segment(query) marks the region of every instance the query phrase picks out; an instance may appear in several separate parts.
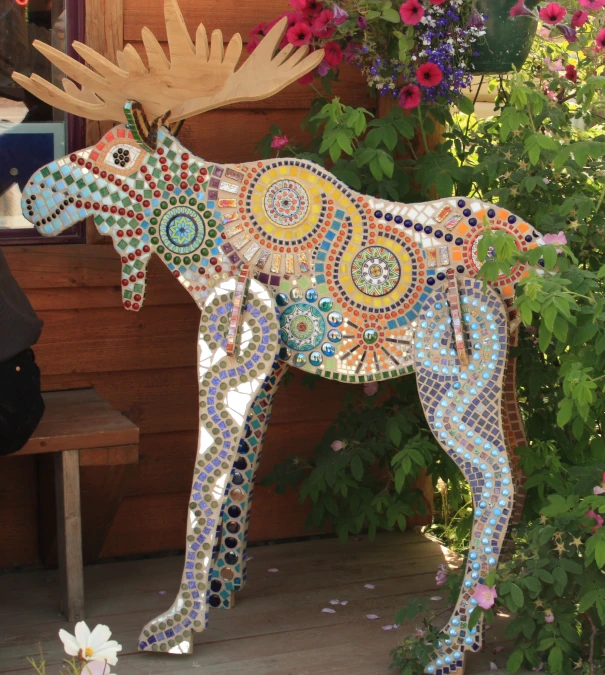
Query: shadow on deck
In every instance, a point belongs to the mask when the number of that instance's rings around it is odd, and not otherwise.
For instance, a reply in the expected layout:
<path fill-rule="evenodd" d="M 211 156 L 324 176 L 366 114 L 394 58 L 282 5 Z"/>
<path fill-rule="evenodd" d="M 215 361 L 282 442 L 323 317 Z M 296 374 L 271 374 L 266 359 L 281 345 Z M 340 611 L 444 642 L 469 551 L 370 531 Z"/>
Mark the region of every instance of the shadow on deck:
<path fill-rule="evenodd" d="M 438 565 L 452 556 L 437 544 L 415 533 L 379 535 L 373 543 L 363 536 L 342 546 L 335 538 L 251 548 L 247 587 L 236 596 L 236 605 L 231 611 L 211 610 L 209 628 L 196 636 L 194 654 L 188 657 L 137 653 L 136 648 L 140 628 L 151 618 L 170 606 L 181 574 L 182 556 L 95 565 L 85 569 L 86 621 L 91 628 L 98 623 L 107 624 L 123 647 L 115 670 L 118 675 L 320 675 L 389 675 L 390 651 L 406 635 L 414 630 L 415 623 L 400 626 L 397 630 L 385 631 L 382 627 L 393 623 L 395 614 L 412 594 L 437 598 L 430 603 L 447 618 L 445 602 L 434 582 Z M 36 656 L 41 642 L 46 659 L 48 675 L 58 674 L 64 651 L 57 634 L 61 627 L 73 632 L 73 626 L 57 615 L 58 577 L 56 571 L 37 571 L 0 575 L 0 674 L 33 672 L 25 657 Z M 486 651 L 469 660 L 469 673 L 488 671 L 490 661 L 496 662 L 504 674 L 508 649 L 494 656 L 493 649 L 503 631 L 499 625 L 488 634 Z M 349 602 L 345 606 L 329 604 L 336 599 Z M 367 614 L 377 614 L 380 618 L 369 621 Z M 322 613 L 323 608 L 336 609 L 334 613 Z"/>

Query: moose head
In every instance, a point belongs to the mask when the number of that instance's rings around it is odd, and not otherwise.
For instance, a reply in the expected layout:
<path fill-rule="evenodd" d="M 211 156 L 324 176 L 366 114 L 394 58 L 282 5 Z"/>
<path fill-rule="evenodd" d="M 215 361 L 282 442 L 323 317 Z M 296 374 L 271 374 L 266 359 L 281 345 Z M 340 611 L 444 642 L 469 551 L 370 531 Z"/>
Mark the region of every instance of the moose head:
<path fill-rule="evenodd" d="M 47 164 L 34 174 L 23 191 L 22 212 L 44 236 L 54 236 L 91 215 L 100 234 L 109 235 L 122 261 L 122 294 L 125 308 L 139 311 L 144 299 L 146 267 L 153 252 L 174 263 L 172 271 L 194 296 L 206 293 L 217 280 L 233 273 L 229 260 L 221 260 L 217 237 L 224 216 L 198 196 L 218 191 L 222 169 L 190 154 L 173 136 L 185 119 L 228 104 L 268 98 L 317 66 L 323 58 L 322 49 L 308 55 L 308 47 L 294 48 L 291 44 L 276 53 L 287 26 L 286 17 L 277 23 L 250 57 L 236 70 L 242 51 L 242 38 L 236 33 L 224 50 L 222 31 L 214 30 L 209 44 L 204 26 L 200 24 L 193 44 L 176 0 L 165 0 L 164 4 L 170 61 L 153 33 L 145 27 L 142 32 L 148 67 L 130 43 L 119 53 L 117 66 L 84 44 L 74 41 L 73 48 L 94 70 L 46 44 L 35 41 L 34 46 L 71 79 L 63 78 L 63 91 L 34 74 L 30 78 L 14 72 L 14 80 L 37 97 L 69 113 L 93 120 L 122 121 L 93 146 Z M 166 251 L 161 239 L 170 239 L 172 251 Z"/>

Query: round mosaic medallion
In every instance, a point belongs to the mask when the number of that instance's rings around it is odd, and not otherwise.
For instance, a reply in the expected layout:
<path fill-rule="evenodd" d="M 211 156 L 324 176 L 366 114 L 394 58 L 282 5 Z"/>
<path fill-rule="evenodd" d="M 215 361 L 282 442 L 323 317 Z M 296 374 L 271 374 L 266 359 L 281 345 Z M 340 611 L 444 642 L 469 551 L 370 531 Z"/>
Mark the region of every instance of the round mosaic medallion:
<path fill-rule="evenodd" d="M 193 209 L 186 206 L 175 206 L 166 212 L 162 217 L 159 227 L 160 235 L 162 242 L 167 249 L 175 253 L 184 254 L 196 251 L 201 245 L 204 239 L 205 231 L 204 221 L 199 213 Z"/>
<path fill-rule="evenodd" d="M 401 276 L 401 270 L 399 262 L 392 252 L 382 246 L 373 246 L 362 250 L 355 257 L 352 262 L 351 271 L 353 282 L 358 289 L 366 295 L 376 297 L 384 296 L 394 289 Z"/>
<path fill-rule="evenodd" d="M 264 206 L 267 214 L 273 222 L 284 227 L 291 227 L 296 225 L 304 219 L 309 209 L 309 198 L 306 191 L 301 184 L 291 180 L 279 180 L 268 187 L 264 199 Z"/>
<path fill-rule="evenodd" d="M 290 348 L 299 351 L 309 351 L 320 345 L 325 333 L 325 320 L 319 311 L 313 306 L 303 303 L 298 303 L 290 306 L 282 312 L 280 319 L 282 341 Z"/>

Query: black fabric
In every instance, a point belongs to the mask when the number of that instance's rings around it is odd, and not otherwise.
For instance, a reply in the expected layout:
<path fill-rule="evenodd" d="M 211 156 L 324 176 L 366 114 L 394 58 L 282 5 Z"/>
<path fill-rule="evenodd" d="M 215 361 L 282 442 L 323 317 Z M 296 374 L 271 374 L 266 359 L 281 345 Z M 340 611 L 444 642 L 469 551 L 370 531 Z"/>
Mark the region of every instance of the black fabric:
<path fill-rule="evenodd" d="M 43 323 L 36 315 L 27 297 L 14 278 L 11 273 L 3 253 L 0 248 L 0 363 L 4 362 L 34 345 L 39 338 Z"/>
<path fill-rule="evenodd" d="M 44 412 L 44 404 L 40 391 L 40 371 L 35 361 L 33 351 L 29 349 L 0 364 L 0 455 L 7 455 L 17 451 L 24 446 L 36 428 Z"/>

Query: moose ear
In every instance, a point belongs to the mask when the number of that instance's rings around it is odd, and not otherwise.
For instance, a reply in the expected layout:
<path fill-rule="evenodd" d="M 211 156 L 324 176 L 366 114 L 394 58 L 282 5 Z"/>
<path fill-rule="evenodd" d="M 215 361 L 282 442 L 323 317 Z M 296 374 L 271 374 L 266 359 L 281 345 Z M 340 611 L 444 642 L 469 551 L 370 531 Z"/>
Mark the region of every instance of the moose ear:
<path fill-rule="evenodd" d="M 159 128 L 163 125 L 170 113 L 169 111 L 163 116 L 150 121 L 144 110 L 143 106 L 138 101 L 128 100 L 124 106 L 124 113 L 128 123 L 129 128 L 137 144 L 150 153 L 154 153 L 157 146 L 157 137 Z"/>
<path fill-rule="evenodd" d="M 185 121 L 184 119 L 177 122 L 171 123 L 167 126 L 171 134 L 175 137 L 177 137 Z"/>

